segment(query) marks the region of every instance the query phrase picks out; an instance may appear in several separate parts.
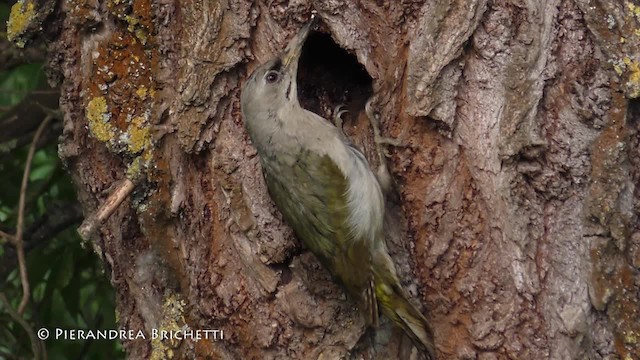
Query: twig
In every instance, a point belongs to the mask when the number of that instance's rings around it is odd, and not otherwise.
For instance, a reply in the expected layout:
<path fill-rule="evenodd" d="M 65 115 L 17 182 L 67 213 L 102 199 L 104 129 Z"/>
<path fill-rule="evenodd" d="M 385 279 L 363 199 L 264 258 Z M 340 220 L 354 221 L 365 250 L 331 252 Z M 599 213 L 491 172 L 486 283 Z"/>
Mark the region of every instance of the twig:
<path fill-rule="evenodd" d="M 15 244 L 16 238 L 16 237 L 5 232 L 0 230 L 0 237 L 6 238 L 8 240 L 13 244 Z"/>
<path fill-rule="evenodd" d="M 55 109 L 53 109 L 39 103 L 40 102 L 35 102 L 35 106 L 36 105 L 47 115 L 57 120 L 62 120 L 63 118 L 63 113 L 59 108 Z"/>
<path fill-rule="evenodd" d="M 27 333 L 30 339 L 33 354 L 35 359 L 42 359 L 42 350 L 44 349 L 44 345 L 36 336 L 32 328 L 24 319 L 19 313 L 14 310 L 6 297 L 5 293 L 0 292 L 0 301 L 2 301 L 7 312 L 12 319 L 22 326 Z"/>
<path fill-rule="evenodd" d="M 118 207 L 122 202 L 133 190 L 135 186 L 134 182 L 127 178 L 125 178 L 118 183 L 111 194 L 109 196 L 93 215 L 87 217 L 78 229 L 78 232 L 83 240 L 88 241 L 97 229 Z"/>
<path fill-rule="evenodd" d="M 23 238 L 24 224 L 24 215 L 26 192 L 32 163 L 38 140 L 45 128 L 52 119 L 52 116 L 46 116 L 44 120 L 39 126 L 35 134 L 28 153 L 22 180 L 20 191 L 17 225 L 15 239 L 15 245 L 18 257 L 19 267 L 21 280 L 23 291 L 23 296 L 17 311 L 19 315 L 23 315 L 30 296 L 30 289 L 26 267 Z"/>
<path fill-rule="evenodd" d="M 23 240 L 25 256 L 28 256 L 29 252 L 38 247 L 45 245 L 49 240 L 54 238 L 57 234 L 76 223 L 80 223 L 83 219 L 82 212 L 78 203 L 55 203 L 47 208 L 46 212 L 38 219 L 34 220 L 30 225 L 25 228 L 23 236 Z M 15 247 L 6 247 L 4 252 L 0 257 L 0 279 L 6 279 L 9 273 L 18 267 L 18 261 Z M 0 289 L 2 286 L 2 280 L 0 280 Z"/>

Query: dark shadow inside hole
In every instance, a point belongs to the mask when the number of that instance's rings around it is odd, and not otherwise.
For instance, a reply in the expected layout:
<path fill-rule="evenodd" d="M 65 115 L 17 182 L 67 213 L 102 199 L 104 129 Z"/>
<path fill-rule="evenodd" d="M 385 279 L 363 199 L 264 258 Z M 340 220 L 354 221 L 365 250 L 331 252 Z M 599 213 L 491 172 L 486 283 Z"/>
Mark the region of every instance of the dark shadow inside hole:
<path fill-rule="evenodd" d="M 632 125 L 638 124 L 640 121 L 640 99 L 636 98 L 634 99 L 630 99 L 629 102 L 628 113 L 629 123 Z"/>
<path fill-rule="evenodd" d="M 297 77 L 299 101 L 304 108 L 331 120 L 333 108 L 340 104 L 345 104 L 350 112 L 354 114 L 364 108 L 365 103 L 372 93 L 372 79 L 354 55 L 350 54 L 335 43 L 329 34 L 314 32 L 309 35 L 304 45 L 299 64 L 299 68 Z"/>

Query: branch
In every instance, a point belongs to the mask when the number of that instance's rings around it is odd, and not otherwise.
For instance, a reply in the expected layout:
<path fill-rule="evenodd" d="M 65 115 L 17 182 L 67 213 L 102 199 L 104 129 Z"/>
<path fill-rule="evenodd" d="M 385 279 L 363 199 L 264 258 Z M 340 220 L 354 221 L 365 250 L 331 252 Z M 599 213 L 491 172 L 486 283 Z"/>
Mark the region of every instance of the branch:
<path fill-rule="evenodd" d="M 39 245 L 42 242 L 53 237 L 57 234 L 75 223 L 79 223 L 83 218 L 83 214 L 79 203 L 75 202 L 57 202 L 48 207 L 47 212 L 26 229 L 24 237 L 25 245 L 25 249 L 28 251 Z"/>
<path fill-rule="evenodd" d="M 46 213 L 32 223 L 25 231 L 23 237 L 24 248 L 26 253 L 46 243 L 46 241 L 53 238 L 59 233 L 72 225 L 80 222 L 83 218 L 79 204 L 75 203 L 55 203 L 47 209 Z M 0 255 L 0 289 L 2 286 L 2 281 L 7 278 L 7 274 L 15 268 L 17 264 L 17 255 L 15 249 L 11 247 L 6 247 L 4 254 Z M 4 233 L 11 238 L 15 238 L 14 236 Z"/>
<path fill-rule="evenodd" d="M 83 240 L 88 241 L 100 225 L 108 218 L 109 218 L 122 202 L 133 190 L 135 186 L 134 182 L 127 178 L 125 178 L 117 184 L 114 190 L 94 214 L 86 218 L 85 220 L 78 229 L 78 232 Z"/>
<path fill-rule="evenodd" d="M 18 256 L 19 267 L 23 293 L 22 299 L 18 308 L 18 314 L 22 315 L 23 314 L 30 296 L 30 290 L 24 252 L 23 234 L 24 228 L 24 212 L 27 186 L 33 158 L 38 140 L 48 123 L 52 120 L 52 116 L 47 116 L 38 128 L 35 134 L 28 153 L 21 185 L 18 212 L 17 226 L 14 244 L 15 245 Z"/>
<path fill-rule="evenodd" d="M 0 143 L 5 143 L 13 139 L 17 139 L 32 132 L 39 124 L 39 120 L 48 115 L 43 108 L 57 108 L 59 102 L 60 94 L 58 89 L 52 89 L 46 85 L 32 91 L 22 100 L 8 111 L 0 116 Z"/>
<path fill-rule="evenodd" d="M 33 354 L 35 359 L 42 359 L 42 351 L 44 348 L 44 344 L 36 336 L 33 330 L 29 324 L 24 320 L 21 315 L 13 309 L 9 302 L 4 293 L 0 292 L 0 301 L 3 303 L 6 310 L 10 317 L 20 325 L 27 333 L 30 339 Z"/>
<path fill-rule="evenodd" d="M 16 240 L 15 236 L 9 234 L 5 232 L 0 230 L 0 237 L 4 238 L 12 242 L 13 243 L 15 243 Z"/>
<path fill-rule="evenodd" d="M 8 71 L 19 65 L 44 61 L 46 57 L 46 48 L 44 44 L 38 44 L 38 46 L 21 49 L 15 46 L 6 39 L 6 37 L 2 37 L 0 41 L 0 71 Z"/>

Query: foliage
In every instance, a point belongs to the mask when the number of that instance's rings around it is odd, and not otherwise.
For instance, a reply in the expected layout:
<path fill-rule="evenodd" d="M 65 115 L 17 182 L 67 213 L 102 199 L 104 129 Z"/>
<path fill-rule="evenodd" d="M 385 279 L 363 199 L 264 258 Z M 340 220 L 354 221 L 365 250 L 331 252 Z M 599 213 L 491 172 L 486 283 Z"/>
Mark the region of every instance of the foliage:
<path fill-rule="evenodd" d="M 80 239 L 75 230 L 77 222 L 60 231 L 46 234 L 41 241 L 26 238 L 26 264 L 32 295 L 23 317 L 34 331 L 46 327 L 52 335 L 56 328 L 89 330 L 116 329 L 114 297 L 113 290 L 101 266 L 101 261 L 90 249 L 82 247 Z M 33 159 L 27 190 L 24 222 L 26 230 L 33 230 L 44 218 L 51 217 L 77 206 L 74 189 L 57 156 L 57 145 L 54 139 L 51 143 L 43 145 L 37 150 Z M 28 152 L 29 143 L 21 147 L 7 152 L 0 152 L 0 230 L 11 234 L 15 233 L 21 182 Z M 44 84 L 45 79 L 41 64 L 25 64 L 4 72 L 0 72 L 0 120 L 3 115 L 3 111 L 17 105 L 25 95 Z M 123 358 L 122 346 L 115 340 L 74 341 L 57 340 L 50 337 L 45 343 L 48 359 L 72 359 L 77 358 L 106 359 Z M 0 302 L 0 359 L 33 358 L 32 344 L 24 328 L 10 317 L 5 305 Z M 13 244 L 0 237 L 0 290 L 8 299 L 13 309 L 17 309 L 22 296 L 22 286 Z M 7 3 L 0 3 L 0 22 L 4 23 L 9 12 Z"/>

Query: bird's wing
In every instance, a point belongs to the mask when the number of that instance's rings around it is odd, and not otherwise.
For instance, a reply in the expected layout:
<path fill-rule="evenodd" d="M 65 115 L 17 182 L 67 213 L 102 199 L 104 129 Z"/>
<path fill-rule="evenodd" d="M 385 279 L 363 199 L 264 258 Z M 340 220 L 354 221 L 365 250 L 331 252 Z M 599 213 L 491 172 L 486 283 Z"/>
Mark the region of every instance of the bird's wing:
<path fill-rule="evenodd" d="M 298 161 L 291 166 L 282 166 L 277 169 L 265 167 L 265 178 L 272 198 L 282 213 L 287 223 L 292 227 L 296 234 L 332 274 L 339 279 L 353 297 L 357 300 L 368 323 L 377 324 L 378 311 L 371 265 L 371 255 L 368 240 L 355 238 L 348 224 L 349 209 L 346 196 L 348 185 L 346 177 L 330 157 L 303 149 L 298 155 Z"/>

